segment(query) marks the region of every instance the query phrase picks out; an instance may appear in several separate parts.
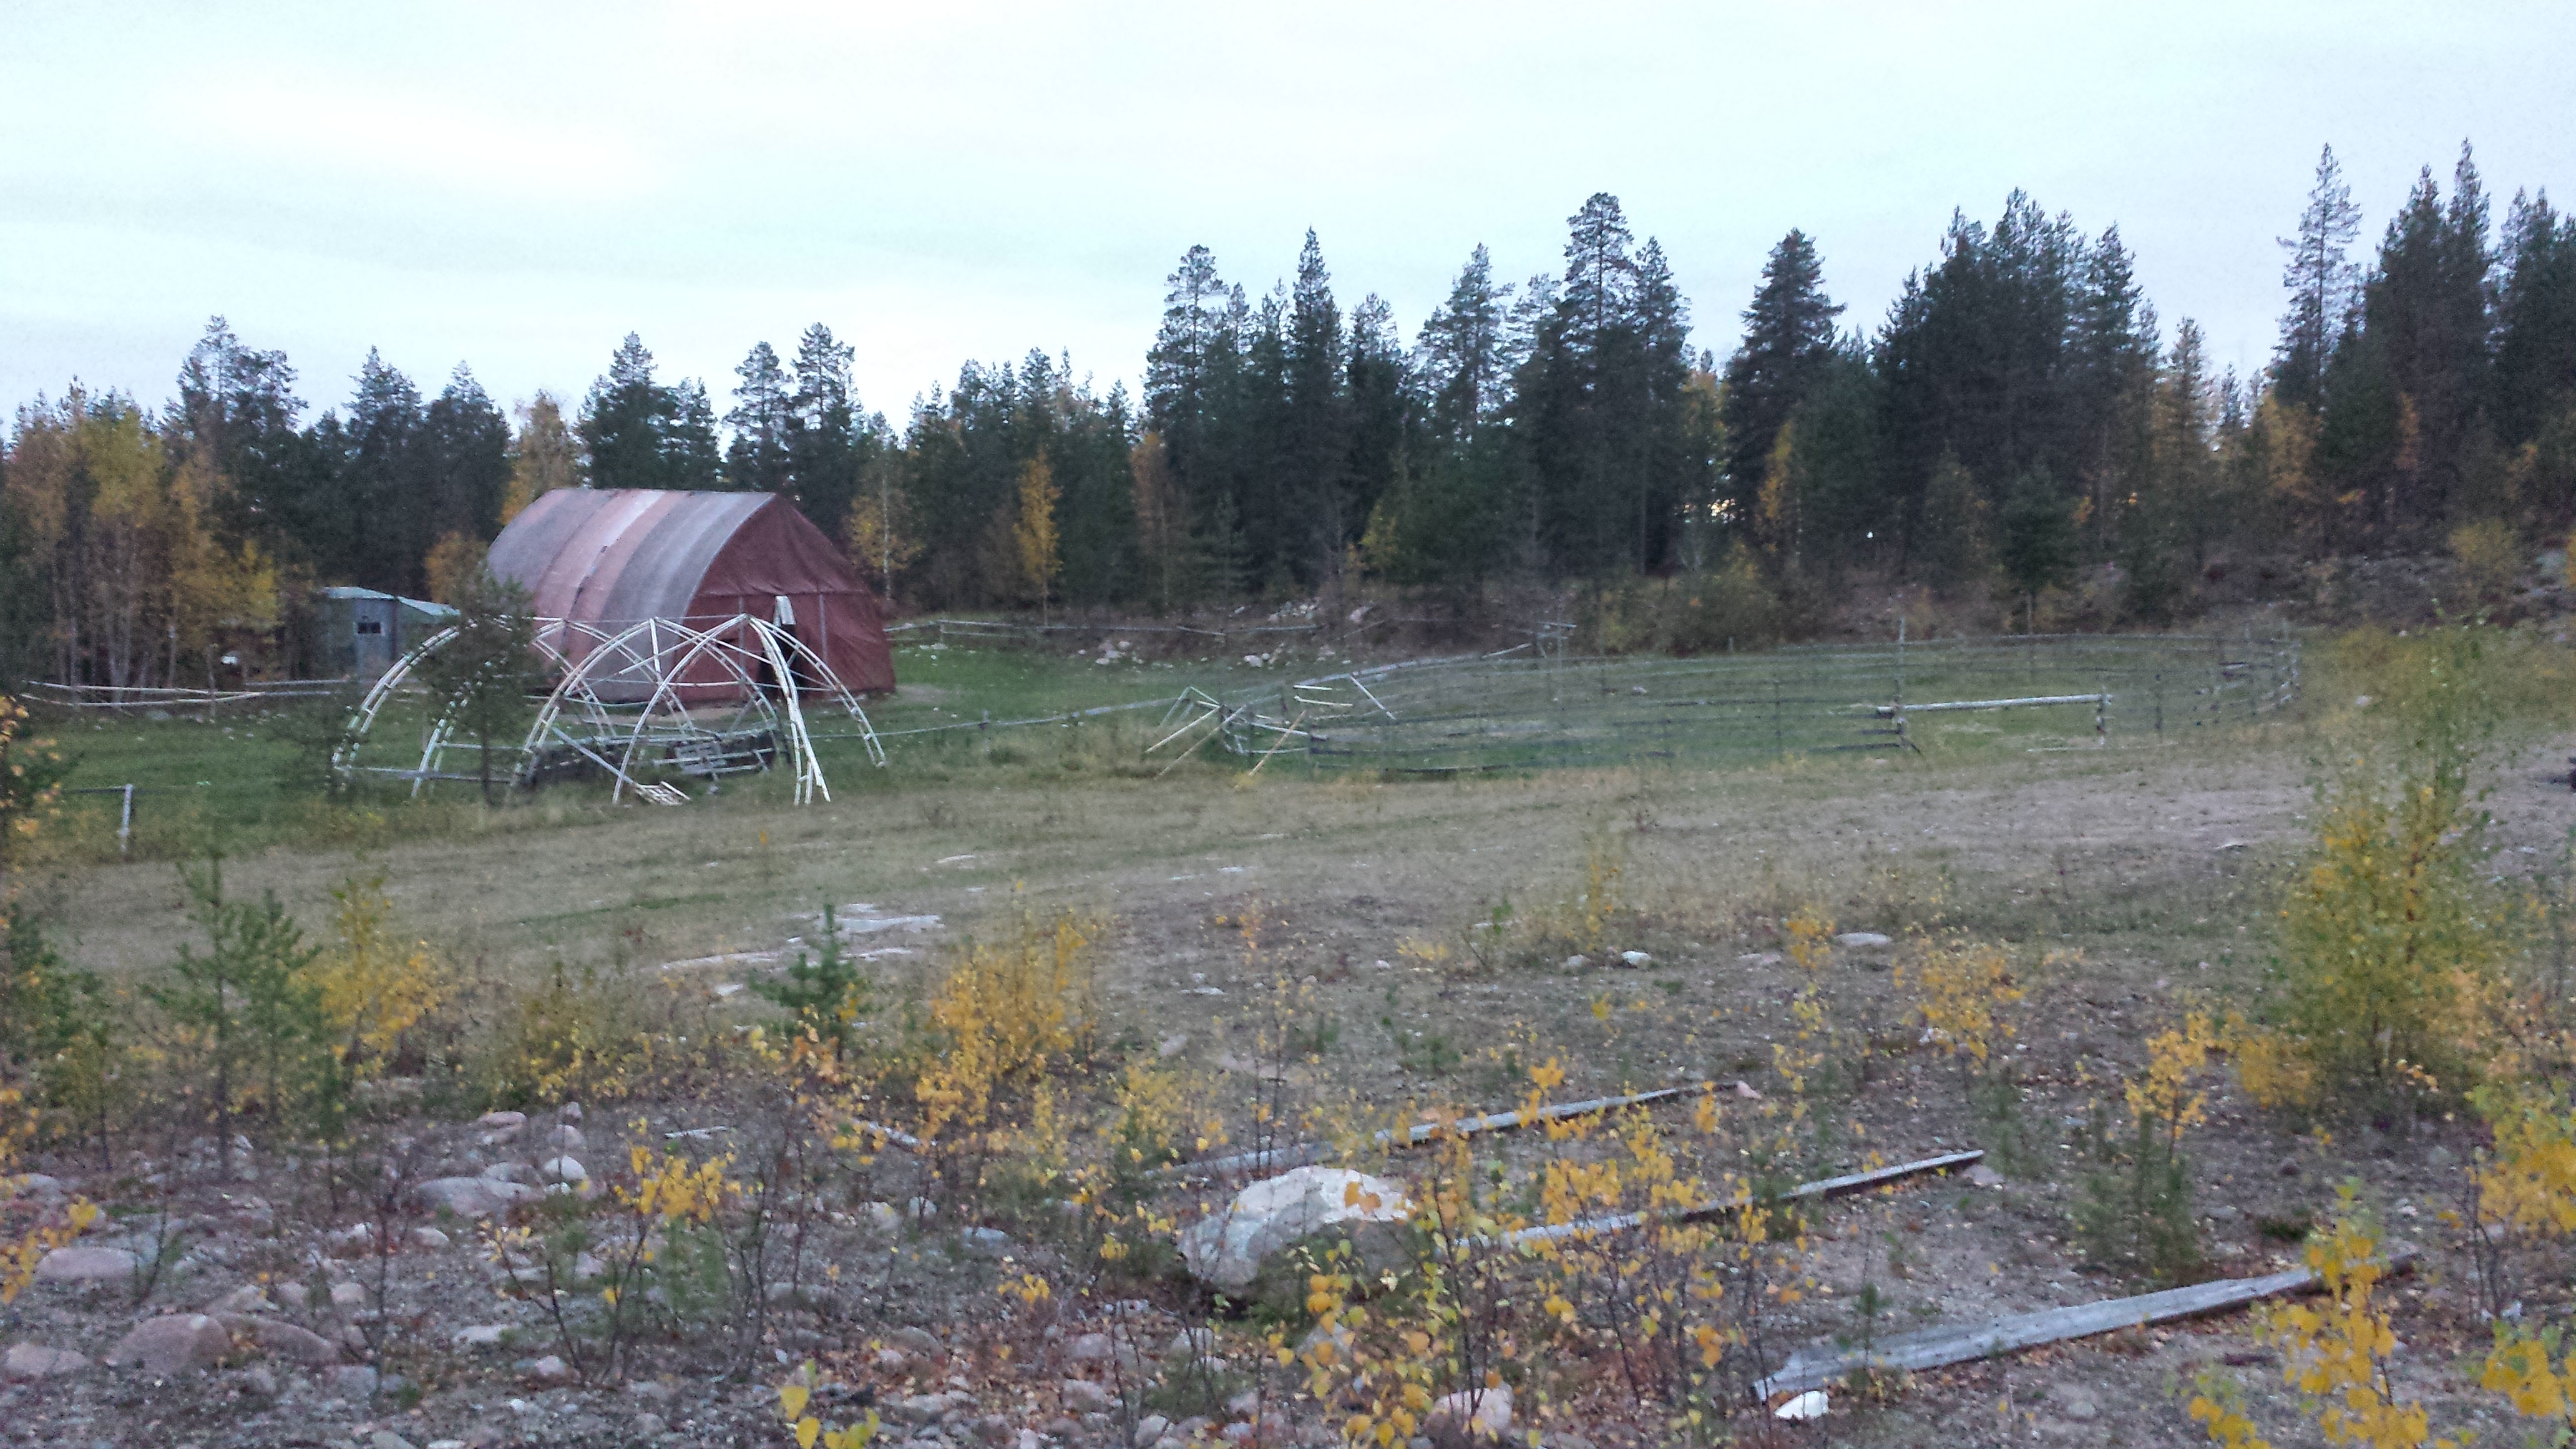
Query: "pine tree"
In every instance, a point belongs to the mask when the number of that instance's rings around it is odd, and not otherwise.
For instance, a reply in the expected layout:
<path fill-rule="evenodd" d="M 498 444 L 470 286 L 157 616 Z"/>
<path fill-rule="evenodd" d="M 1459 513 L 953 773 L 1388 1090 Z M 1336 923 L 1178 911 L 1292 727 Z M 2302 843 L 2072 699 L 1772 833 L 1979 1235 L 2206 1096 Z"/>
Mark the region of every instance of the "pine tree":
<path fill-rule="evenodd" d="M 1446 301 L 1424 322 L 1415 343 L 1415 364 L 1429 401 L 1427 424 L 1433 437 L 1452 447 L 1464 445 L 1499 414 L 1507 396 L 1509 365 L 1507 318 L 1513 286 L 1495 283 L 1488 249 L 1479 243 L 1458 276 Z"/>
<path fill-rule="evenodd" d="M 2329 144 L 2322 148 L 2313 183 L 2294 237 L 2281 238 L 2278 243 L 2287 254 L 2282 283 L 2291 295 L 2271 367 L 2274 388 L 2284 402 L 2315 406 L 2320 399 L 2333 345 L 2342 333 L 2357 292 L 2358 268 L 2347 259 L 2347 248 L 2358 235 L 2361 215 Z"/>
<path fill-rule="evenodd" d="M 527 593 L 514 581 L 496 579 L 486 568 L 471 573 L 453 601 L 458 612 L 455 635 L 445 646 L 422 659 L 418 674 L 453 733 L 476 744 L 478 776 L 485 805 L 495 804 L 495 756 L 508 747 L 529 716 L 527 699 L 537 682 L 533 649 L 534 625 Z"/>
<path fill-rule="evenodd" d="M 1745 329 L 1742 342 L 1725 366 L 1723 416 L 1727 441 L 1724 472 L 1739 506 L 1750 503 L 1766 475 L 1776 435 L 1819 378 L 1835 347 L 1835 320 L 1842 311 L 1824 292 L 1820 260 L 1812 242 L 1802 231 L 1793 229 L 1771 249 L 1755 296 L 1741 316 Z"/>
<path fill-rule="evenodd" d="M 735 490 L 777 494 L 787 492 L 790 478 L 789 425 L 791 398 L 787 372 L 774 349 L 765 341 L 757 343 L 736 369 L 735 405 L 723 419 L 732 436 L 725 449 L 725 481 Z"/>

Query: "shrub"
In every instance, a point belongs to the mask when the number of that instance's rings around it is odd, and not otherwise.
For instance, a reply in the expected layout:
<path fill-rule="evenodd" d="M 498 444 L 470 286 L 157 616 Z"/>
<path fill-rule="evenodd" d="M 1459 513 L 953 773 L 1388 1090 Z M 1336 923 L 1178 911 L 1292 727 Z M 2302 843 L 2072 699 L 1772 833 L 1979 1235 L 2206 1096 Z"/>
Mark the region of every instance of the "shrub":
<path fill-rule="evenodd" d="M 2414 657 L 2400 674 L 2395 738 L 2362 752 L 2322 794 L 2315 842 L 2288 890 L 2282 925 L 2281 1022 L 2313 1065 L 2321 1090 L 2360 1094 L 2378 1104 L 2425 1082 L 2462 1087 L 2478 1053 L 2479 1019 L 2509 946 L 2504 901 L 2480 879 L 2487 825 L 2471 781 L 2495 717 L 2479 681 L 2480 639 L 2475 630 L 2454 630 Z"/>
<path fill-rule="evenodd" d="M 2076 1224 L 2089 1252 L 2097 1261 L 2124 1266 L 2166 1283 L 2177 1282 L 2200 1264 L 2199 1229 L 2193 1212 L 2189 1162 L 2181 1147 L 2185 1132 L 2205 1120 L 2205 1094 L 2192 1085 L 2216 1043 L 2207 1014 L 2194 1012 L 2179 1029 L 2168 1029 L 2150 1040 L 2148 1067 L 2124 1087 L 2129 1122 L 2125 1135 L 2109 1133 L 2107 1114 L 2096 1111 L 2094 1136 L 2107 1165 L 2087 1176 L 2076 1209 Z"/>
<path fill-rule="evenodd" d="M 2523 566 L 2522 551 L 2512 528 L 2502 520 L 2486 519 L 2465 524 L 2452 531 L 2447 542 L 2465 583 L 2478 597 L 2491 599 L 2503 596 L 2519 575 Z"/>
<path fill-rule="evenodd" d="M 188 1096 L 203 1092 L 225 1173 L 231 1172 L 236 1117 L 254 1101 L 276 1121 L 320 1091 L 327 1057 L 318 1051 L 324 1027 L 320 988 L 309 971 L 318 954 L 272 894 L 257 904 L 224 899 L 219 855 L 197 874 L 182 874 L 195 906 L 191 916 L 209 940 L 204 955 L 184 945 L 167 981 L 146 991 L 170 1022 Z"/>
<path fill-rule="evenodd" d="M 817 956 L 801 951 L 782 979 L 754 981 L 751 990 L 789 1013 L 793 1036 L 792 1053 L 816 1055 L 836 1071 L 856 1054 L 872 1001 L 873 985 L 859 964 L 846 955 L 832 907 L 826 904 L 822 918 L 823 940 Z"/>

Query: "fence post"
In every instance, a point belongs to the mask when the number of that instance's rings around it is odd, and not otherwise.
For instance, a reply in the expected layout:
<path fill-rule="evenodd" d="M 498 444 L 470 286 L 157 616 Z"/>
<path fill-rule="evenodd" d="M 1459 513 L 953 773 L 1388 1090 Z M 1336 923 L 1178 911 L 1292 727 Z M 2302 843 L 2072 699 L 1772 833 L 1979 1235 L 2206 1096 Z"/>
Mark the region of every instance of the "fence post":
<path fill-rule="evenodd" d="M 122 787 L 122 802 L 118 835 L 120 858 L 128 855 L 133 817 L 133 809 L 135 786 L 129 783 Z"/>
<path fill-rule="evenodd" d="M 2162 682 L 2162 672 L 2160 667 L 2153 672 L 2153 729 L 2160 742 L 2163 731 L 2164 721 L 2164 702 Z"/>

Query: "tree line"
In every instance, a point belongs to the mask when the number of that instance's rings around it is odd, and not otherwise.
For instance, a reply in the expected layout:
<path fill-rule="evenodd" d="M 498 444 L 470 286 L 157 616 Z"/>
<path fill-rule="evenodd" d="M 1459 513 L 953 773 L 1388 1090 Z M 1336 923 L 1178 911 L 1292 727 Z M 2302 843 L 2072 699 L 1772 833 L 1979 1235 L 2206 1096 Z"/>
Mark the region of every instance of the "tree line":
<path fill-rule="evenodd" d="M 2576 221 L 2519 192 L 2500 225 L 2465 145 L 2445 191 L 2427 167 L 2366 261 L 2354 256 L 2361 214 L 2329 148 L 2284 251 L 2285 307 L 2272 363 L 2251 378 L 2213 368 L 2199 327 L 2159 319 L 2116 227 L 2091 234 L 2017 190 L 1991 225 L 1959 215 L 1874 328 L 1845 327 L 1815 239 L 1793 229 L 1772 250 L 1727 357 L 1693 346 L 1690 313 L 1659 241 L 1638 239 L 1615 196 L 1595 194 L 1570 217 L 1561 266 L 1513 284 L 1480 245 L 1409 343 L 1376 294 L 1345 307 L 1311 231 L 1291 277 L 1255 294 L 1194 246 L 1173 270 L 1139 394 L 1099 389 L 1062 354 L 973 363 L 914 401 L 899 428 L 855 396 L 852 346 L 818 323 L 785 355 L 761 341 L 737 368 L 723 413 L 701 379 L 666 379 L 632 333 L 577 405 L 541 391 L 506 415 L 461 363 L 434 396 L 370 351 L 346 403 L 309 420 L 292 365 L 211 320 L 161 410 L 78 385 L 20 406 L 0 469 L 0 608 L 14 672 L 132 685 L 209 676 L 217 649 L 270 649 L 315 583 L 432 595 L 519 509 L 550 489 L 574 486 L 762 490 L 792 498 L 884 593 L 916 607 L 1182 607 L 1302 594 L 1354 573 L 1405 586 L 1469 592 L 1485 583 L 1721 575 L 1736 587 L 1808 597 L 1853 575 L 2034 597 L 2091 569 L 2116 580 L 2122 612 L 2152 622 L 2184 607 L 2196 576 L 2224 561 L 2435 548 L 2465 525 L 2535 538 L 2565 530 L 2576 507 Z"/>

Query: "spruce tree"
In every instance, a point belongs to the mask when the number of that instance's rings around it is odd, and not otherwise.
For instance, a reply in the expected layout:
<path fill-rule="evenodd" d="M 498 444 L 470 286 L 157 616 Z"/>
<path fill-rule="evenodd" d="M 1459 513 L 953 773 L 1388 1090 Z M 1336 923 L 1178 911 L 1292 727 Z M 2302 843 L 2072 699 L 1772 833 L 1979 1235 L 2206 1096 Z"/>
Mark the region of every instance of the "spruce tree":
<path fill-rule="evenodd" d="M 862 490 L 873 491 L 880 510 L 888 508 L 899 483 L 878 466 L 888 448 L 884 418 L 862 411 L 850 379 L 856 350 L 836 340 L 829 328 L 817 323 L 801 335 L 793 365 L 793 388 L 786 400 L 784 423 L 785 474 L 782 485 L 810 520 L 832 537 L 843 537 Z M 900 517 L 905 510 L 898 507 L 890 515 Z"/>
<path fill-rule="evenodd" d="M 371 347 L 361 367 L 348 409 L 349 450 L 340 475 L 341 535 L 348 543 L 353 581 L 369 587 L 416 596 L 425 591 L 425 560 L 431 542 L 427 469 L 423 443 L 424 411 L 418 388 Z"/>
<path fill-rule="evenodd" d="M 1834 349 L 1836 319 L 1844 309 L 1824 292 L 1820 259 L 1810 238 L 1793 228 L 1771 249 L 1752 303 L 1743 311 L 1744 337 L 1724 370 L 1725 475 L 1739 507 L 1752 498 L 1764 475 L 1776 435 L 1819 378 Z"/>
<path fill-rule="evenodd" d="M 2516 193 L 2501 236 L 2493 413 L 2499 438 L 2510 447 L 2528 443 L 2576 400 L 2576 219 L 2555 214 L 2544 191 L 2535 198 Z"/>
<path fill-rule="evenodd" d="M 594 485 L 605 488 L 658 488 L 675 486 L 665 456 L 664 435 L 675 409 L 673 396 L 654 378 L 654 360 L 636 333 L 628 333 L 612 357 L 608 372 L 595 381 L 583 403 L 576 429 L 585 448 L 589 476 Z"/>
<path fill-rule="evenodd" d="M 464 363 L 459 363 L 442 391 L 425 409 L 421 441 L 424 469 L 431 490 L 426 532 L 432 543 L 453 534 L 483 541 L 496 534 L 509 481 L 510 424 Z"/>
<path fill-rule="evenodd" d="M 786 370 L 772 346 L 764 341 L 756 344 L 736 369 L 735 405 L 723 420 L 731 436 L 725 450 L 725 474 L 727 485 L 737 490 L 776 494 L 787 492 L 790 478 L 789 429 L 791 387 Z"/>
<path fill-rule="evenodd" d="M 712 490 L 724 486 L 723 462 L 711 400 L 701 380 L 685 378 L 671 390 L 672 406 L 662 438 L 665 486 L 686 490 Z"/>
<path fill-rule="evenodd" d="M 1315 232 L 1309 228 L 1301 248 L 1284 337 L 1282 438 L 1286 468 L 1280 502 L 1299 544 L 1280 561 L 1301 585 L 1318 583 L 1336 568 L 1344 545 L 1356 540 L 1350 475 L 1351 419 L 1346 387 L 1343 327 Z"/>

